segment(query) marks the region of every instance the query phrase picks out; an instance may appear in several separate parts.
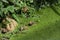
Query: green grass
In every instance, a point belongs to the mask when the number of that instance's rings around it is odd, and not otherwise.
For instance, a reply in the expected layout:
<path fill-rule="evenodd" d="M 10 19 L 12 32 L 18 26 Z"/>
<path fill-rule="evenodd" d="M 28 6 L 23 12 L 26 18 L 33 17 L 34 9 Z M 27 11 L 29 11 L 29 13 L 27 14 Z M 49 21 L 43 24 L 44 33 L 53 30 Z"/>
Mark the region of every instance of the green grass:
<path fill-rule="evenodd" d="M 2 36 L 9 37 L 10 37 L 10 40 L 60 40 L 60 31 L 59 33 L 60 29 L 60 15 L 59 15 L 53 10 L 49 7 L 46 7 L 46 8 L 39 11 L 36 11 L 34 14 L 30 15 L 35 17 L 28 17 L 30 18 L 22 17 L 19 15 L 14 16 L 17 17 L 15 18 L 20 20 L 16 20 L 20 22 L 18 22 L 19 24 L 19 25 L 15 31 L 14 30 L 13 34 L 9 33 L 4 34 L 0 34 L 0 38 L 4 37 Z M 29 21 L 37 21 L 35 25 L 34 23 L 34 25 L 30 27 L 28 25 L 29 29 L 30 30 L 26 30 L 22 32 L 18 32 L 16 35 L 14 32 L 17 32 L 19 27 L 21 26 L 29 23 Z M 55 9 L 60 13 L 59 9 L 60 11 L 59 7 L 57 5 L 56 7 L 58 7 L 58 8 Z"/>
<path fill-rule="evenodd" d="M 30 29 L 21 33 L 15 34 L 11 36 L 10 40 L 60 40 L 60 16 L 54 12 L 51 8 L 44 8 L 46 9 L 42 9 L 41 11 L 35 13 L 34 15 L 37 15 L 38 17 L 32 17 L 34 18 L 31 17 L 27 19 L 25 18 L 19 18 L 21 19 L 20 22 L 21 23 L 22 21 L 23 24 L 21 25 L 26 24 L 28 23 L 26 22 L 33 21 L 37 21 L 38 19 L 38 22 L 34 25 L 30 27 Z M 40 16 L 41 17 L 39 17 L 39 16 Z"/>
<path fill-rule="evenodd" d="M 22 34 L 22 37 L 21 34 L 18 34 L 12 37 L 15 37 L 10 40 L 60 40 L 60 26 L 58 21 L 56 25 L 54 24 L 50 26 L 50 25 L 44 27 L 46 28 L 38 29 L 37 29 L 32 32 L 32 31 L 28 34 Z"/>

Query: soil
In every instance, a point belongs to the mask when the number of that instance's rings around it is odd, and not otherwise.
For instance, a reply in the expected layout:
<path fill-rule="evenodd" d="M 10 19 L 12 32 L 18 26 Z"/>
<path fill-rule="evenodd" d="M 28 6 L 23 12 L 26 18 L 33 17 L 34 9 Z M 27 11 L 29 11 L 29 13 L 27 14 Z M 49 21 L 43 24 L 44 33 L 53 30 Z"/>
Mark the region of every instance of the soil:
<path fill-rule="evenodd" d="M 28 26 L 31 26 L 35 23 L 31 21 L 30 21 L 28 24 Z"/>
<path fill-rule="evenodd" d="M 0 40 L 9 40 L 9 38 L 8 37 L 4 37 Z"/>
<path fill-rule="evenodd" d="M 28 7 L 24 7 L 20 10 L 22 10 L 22 12 L 26 13 L 28 11 Z"/>
<path fill-rule="evenodd" d="M 6 26 L 6 28 L 1 28 L 2 33 L 5 33 L 10 31 L 14 31 L 14 30 L 18 25 L 18 24 L 14 19 L 7 17 L 5 21 L 4 19 L 3 22 L 4 23 Z M 7 19 L 8 22 L 9 20 L 9 23 L 5 24 L 5 23 Z"/>
<path fill-rule="evenodd" d="M 18 25 L 16 21 L 10 18 L 5 18 L 11 23 L 7 24 L 6 29 L 9 31 L 13 31 L 16 27 Z"/>
<path fill-rule="evenodd" d="M 28 30 L 28 26 L 24 26 L 26 25 L 20 27 L 20 31 L 27 30 Z"/>

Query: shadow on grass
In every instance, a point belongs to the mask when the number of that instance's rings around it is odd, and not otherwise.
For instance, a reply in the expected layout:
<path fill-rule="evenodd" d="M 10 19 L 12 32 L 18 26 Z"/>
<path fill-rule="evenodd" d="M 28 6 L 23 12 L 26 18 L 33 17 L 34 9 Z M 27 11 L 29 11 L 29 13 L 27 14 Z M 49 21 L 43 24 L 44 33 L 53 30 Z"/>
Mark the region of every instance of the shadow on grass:
<path fill-rule="evenodd" d="M 60 13 L 58 12 L 54 6 L 50 6 L 55 13 L 60 16 Z"/>

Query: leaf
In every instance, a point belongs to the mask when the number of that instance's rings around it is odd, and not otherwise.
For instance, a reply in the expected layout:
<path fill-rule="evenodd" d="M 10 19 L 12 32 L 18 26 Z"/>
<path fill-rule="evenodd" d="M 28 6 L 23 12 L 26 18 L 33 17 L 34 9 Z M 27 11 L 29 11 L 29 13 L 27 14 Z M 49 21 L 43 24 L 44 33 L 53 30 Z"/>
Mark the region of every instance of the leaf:
<path fill-rule="evenodd" d="M 0 16 L 2 16 L 2 11 L 0 9 Z"/>
<path fill-rule="evenodd" d="M 8 6 L 7 9 L 9 11 L 12 13 L 14 12 L 15 7 L 13 6 Z"/>
<path fill-rule="evenodd" d="M 21 0 L 8 0 L 11 2 L 15 4 L 19 2 Z"/>
<path fill-rule="evenodd" d="M 19 7 L 15 7 L 15 10 L 21 9 Z"/>
<path fill-rule="evenodd" d="M 8 12 L 9 11 L 5 8 L 4 8 L 1 10 L 5 13 L 3 14 L 7 14 Z"/>
<path fill-rule="evenodd" d="M 12 16 L 18 23 L 19 21 L 19 19 L 18 19 L 16 14 L 14 14 L 16 13 L 12 14 Z"/>
<path fill-rule="evenodd" d="M 30 3 L 33 3 L 33 0 L 30 0 Z"/>
<path fill-rule="evenodd" d="M 8 1 L 6 0 L 2 0 L 3 2 L 8 3 Z"/>
<path fill-rule="evenodd" d="M 3 8 L 3 4 L 4 3 L 0 2 L 0 9 Z"/>

